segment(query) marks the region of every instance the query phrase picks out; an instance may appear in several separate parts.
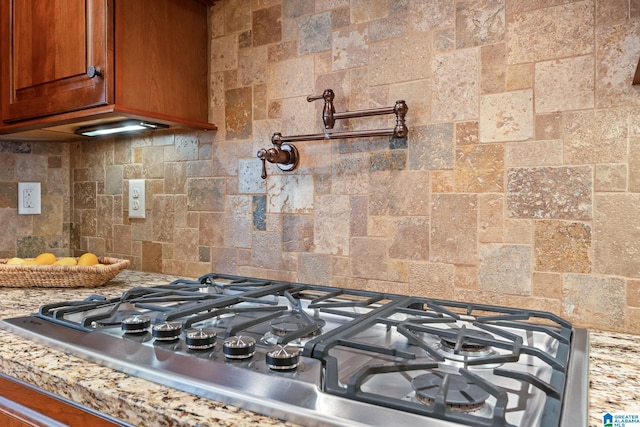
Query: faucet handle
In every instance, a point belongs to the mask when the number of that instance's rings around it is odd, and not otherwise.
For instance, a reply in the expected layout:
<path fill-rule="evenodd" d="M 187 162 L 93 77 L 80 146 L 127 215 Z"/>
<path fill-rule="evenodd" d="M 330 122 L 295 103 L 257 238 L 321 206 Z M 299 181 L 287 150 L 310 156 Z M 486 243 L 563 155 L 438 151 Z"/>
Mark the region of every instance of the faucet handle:
<path fill-rule="evenodd" d="M 307 96 L 307 100 L 308 102 L 312 102 L 317 100 L 324 99 L 326 104 L 327 103 L 332 102 L 335 97 L 335 95 L 332 89 L 325 89 L 321 95 L 313 96 Z"/>
<path fill-rule="evenodd" d="M 267 156 L 267 150 L 263 148 L 257 152 L 257 157 L 262 161 L 262 165 L 261 178 L 266 180 L 267 176 L 266 166 Z"/>

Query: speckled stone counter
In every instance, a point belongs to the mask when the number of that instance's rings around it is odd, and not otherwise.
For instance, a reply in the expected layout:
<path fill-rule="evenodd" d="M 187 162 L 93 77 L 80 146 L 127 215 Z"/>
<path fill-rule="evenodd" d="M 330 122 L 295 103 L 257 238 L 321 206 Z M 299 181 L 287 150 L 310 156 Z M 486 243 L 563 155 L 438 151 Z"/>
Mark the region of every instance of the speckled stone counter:
<path fill-rule="evenodd" d="M 66 354 L 34 343 L 4 330 L 0 330 L 0 371 L 54 393 L 134 425 L 195 426 L 235 426 L 254 425 L 289 426 L 294 425 L 199 397 L 101 367 Z M 640 413 L 640 337 L 631 335 L 591 331 L 590 368 L 589 427 L 602 427 L 602 415 L 606 412 L 625 412 Z M 0 319 L 33 313 L 40 306 L 49 302 L 84 299 L 92 293 L 114 298 L 133 286 L 169 283 L 175 277 L 125 270 L 105 286 L 97 288 L 56 289 L 48 288 L 1 288 Z"/>

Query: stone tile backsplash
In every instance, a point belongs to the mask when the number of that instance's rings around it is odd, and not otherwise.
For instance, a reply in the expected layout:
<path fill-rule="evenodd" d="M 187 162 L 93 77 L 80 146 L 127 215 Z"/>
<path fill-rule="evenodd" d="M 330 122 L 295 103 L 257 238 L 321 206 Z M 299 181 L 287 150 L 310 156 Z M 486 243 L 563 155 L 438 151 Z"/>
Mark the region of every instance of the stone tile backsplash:
<path fill-rule="evenodd" d="M 132 269 L 191 276 L 216 272 L 376 290 L 553 311 L 581 326 L 640 333 L 640 90 L 630 84 L 640 56 L 640 6 L 637 0 L 436 0 L 220 0 L 210 11 L 210 119 L 220 127 L 216 133 L 169 131 L 130 137 L 63 143 L 0 142 L 0 218 L 6 230 L 0 236 L 0 256 L 28 256 L 47 250 L 63 255 L 89 251 L 132 260 Z M 407 102 L 409 135 L 406 139 L 371 138 L 298 142 L 301 160 L 295 172 L 283 172 L 268 163 L 268 179 L 261 180 L 257 149 L 270 146 L 271 135 L 323 133 L 322 102 L 308 103 L 305 96 L 319 94 L 328 87 L 336 91 L 335 111 L 388 107 L 401 98 Z M 17 216 L 17 184 L 21 181 L 42 181 L 43 215 Z M 128 179 L 146 179 L 147 219 L 128 219 Z M 393 127 L 393 117 L 337 120 L 338 130 Z"/>

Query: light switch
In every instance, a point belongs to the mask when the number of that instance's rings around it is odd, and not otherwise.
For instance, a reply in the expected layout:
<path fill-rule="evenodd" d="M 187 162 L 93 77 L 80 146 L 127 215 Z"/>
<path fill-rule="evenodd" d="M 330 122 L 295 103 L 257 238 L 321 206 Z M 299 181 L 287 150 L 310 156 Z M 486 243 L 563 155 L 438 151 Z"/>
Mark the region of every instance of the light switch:
<path fill-rule="evenodd" d="M 129 181 L 129 218 L 146 218 L 145 209 L 146 209 L 145 202 L 145 179 L 134 179 Z"/>

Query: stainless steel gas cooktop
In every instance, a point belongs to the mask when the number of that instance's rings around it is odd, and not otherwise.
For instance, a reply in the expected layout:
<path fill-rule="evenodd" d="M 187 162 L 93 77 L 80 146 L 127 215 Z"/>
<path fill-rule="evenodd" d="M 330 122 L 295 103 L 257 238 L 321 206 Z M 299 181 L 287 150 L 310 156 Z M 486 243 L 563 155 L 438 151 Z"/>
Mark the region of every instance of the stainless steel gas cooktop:
<path fill-rule="evenodd" d="M 180 280 L 161 286 L 132 288 L 117 298 L 91 297 L 82 301 L 66 301 L 42 306 L 37 314 L 3 320 L 1 326 L 18 334 L 92 362 L 214 400 L 305 425 L 380 425 L 481 426 L 578 426 L 587 424 L 588 356 L 588 333 L 551 313 L 485 305 L 216 274 L 208 274 L 197 280 Z"/>

